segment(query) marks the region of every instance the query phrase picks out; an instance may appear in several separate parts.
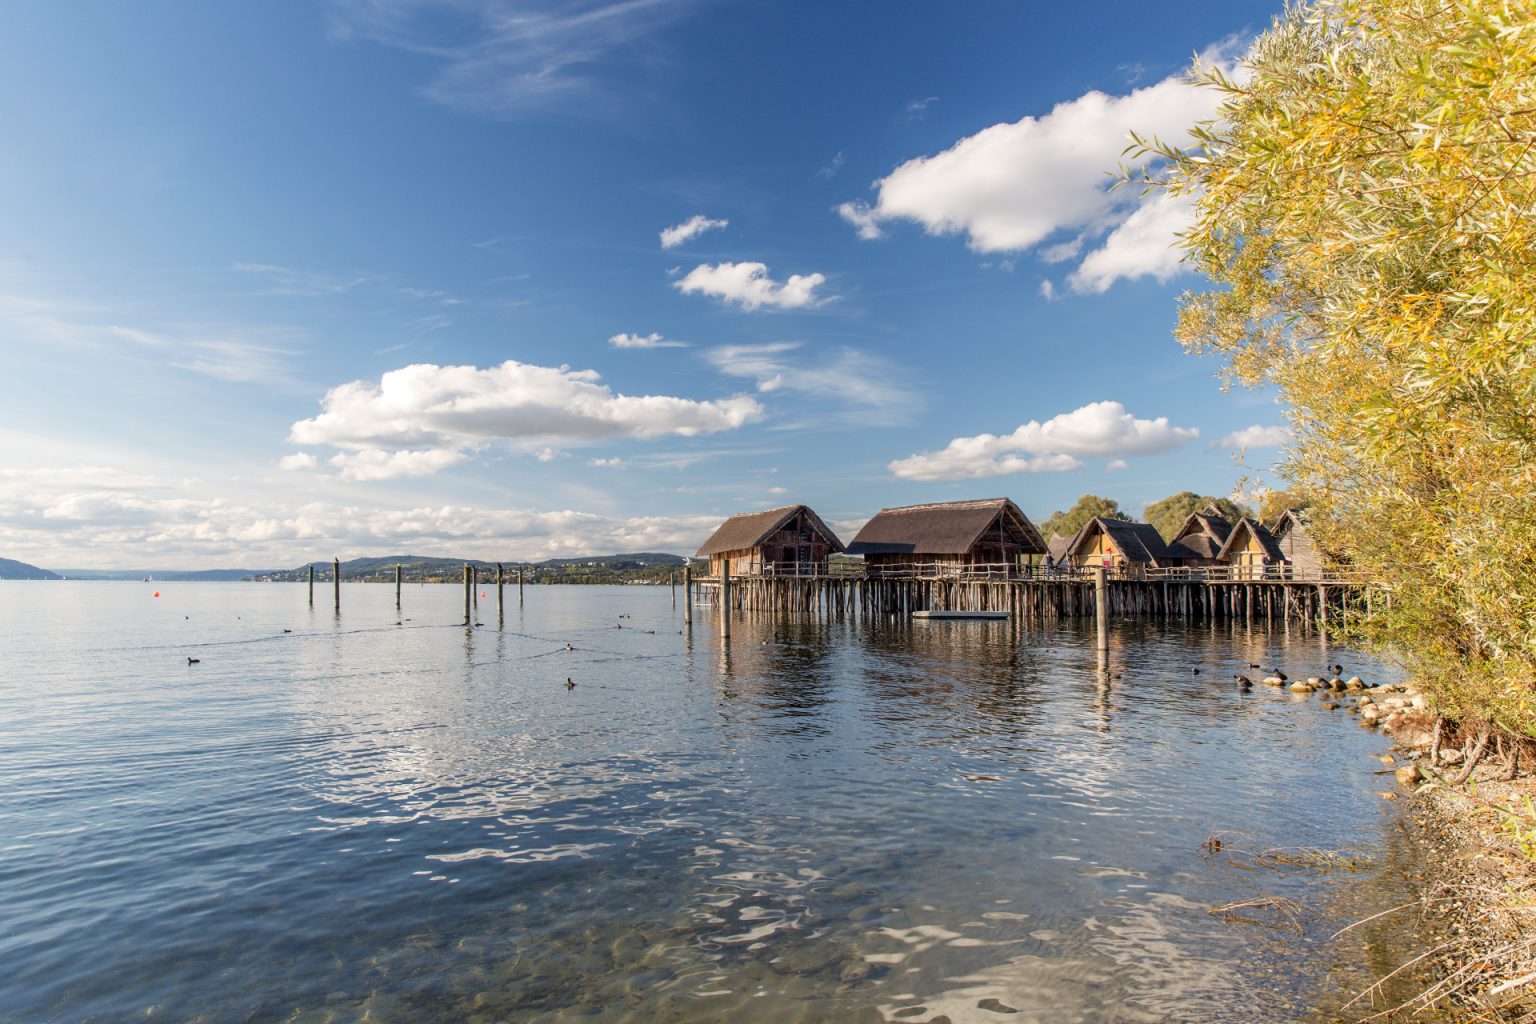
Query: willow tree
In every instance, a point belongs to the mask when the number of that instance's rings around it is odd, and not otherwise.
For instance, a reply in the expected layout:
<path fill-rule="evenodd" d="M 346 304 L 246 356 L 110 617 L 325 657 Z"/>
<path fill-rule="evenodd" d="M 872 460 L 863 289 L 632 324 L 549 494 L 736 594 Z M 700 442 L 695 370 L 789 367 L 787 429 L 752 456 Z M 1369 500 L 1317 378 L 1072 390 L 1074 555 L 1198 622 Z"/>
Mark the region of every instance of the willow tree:
<path fill-rule="evenodd" d="M 1143 142 L 1166 159 L 1148 185 L 1186 197 L 1195 210 L 1194 226 L 1182 240 L 1187 258 L 1217 286 L 1183 296 L 1176 336 L 1190 351 L 1221 355 L 1229 382 L 1279 387 L 1294 435 L 1281 469 L 1306 498 L 1317 537 L 1392 594 L 1391 611 L 1366 626 L 1367 635 L 1421 675 L 1447 715 L 1536 735 L 1536 214 L 1536 0 L 1321 0 L 1289 9 L 1255 44 L 1238 73 L 1197 67 L 1195 76 L 1224 95 L 1220 111 L 1185 151 Z"/>

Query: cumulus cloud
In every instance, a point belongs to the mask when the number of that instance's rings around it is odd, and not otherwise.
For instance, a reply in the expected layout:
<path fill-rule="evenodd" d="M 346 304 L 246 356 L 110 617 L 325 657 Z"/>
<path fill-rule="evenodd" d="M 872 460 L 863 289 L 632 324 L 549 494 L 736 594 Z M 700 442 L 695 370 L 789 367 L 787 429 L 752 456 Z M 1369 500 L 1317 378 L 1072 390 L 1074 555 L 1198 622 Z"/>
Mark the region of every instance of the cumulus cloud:
<path fill-rule="evenodd" d="M 342 479 L 361 481 L 374 481 L 426 476 L 465 460 L 467 456 L 464 452 L 444 449 L 433 449 L 389 451 L 373 448 L 335 454 L 328 462 L 337 468 Z"/>
<path fill-rule="evenodd" d="M 726 219 L 712 219 L 700 214 L 696 215 L 681 223 L 664 229 L 659 233 L 661 246 L 665 249 L 675 248 L 709 231 L 727 228 L 730 221 Z"/>
<path fill-rule="evenodd" d="M 1128 468 L 1128 462 L 1123 459 L 1115 459 L 1106 464 L 1106 472 L 1114 472 Z"/>
<path fill-rule="evenodd" d="M 1142 201 L 1128 190 L 1111 190 L 1107 175 L 1122 163 L 1130 131 L 1179 145 L 1188 144 L 1190 127 L 1215 115 L 1221 94 L 1175 76 L 1116 97 L 1097 90 L 1058 105 L 1047 114 L 994 125 L 963 138 L 942 152 L 909 160 L 875 183 L 875 202 L 855 200 L 839 205 L 838 213 L 866 239 L 880 238 L 885 224 L 896 221 L 916 222 L 932 235 L 962 234 L 977 252 L 1027 251 L 1041 246 L 1048 261 L 1074 258 L 1083 238 L 1113 232 L 1102 247 L 1090 253 L 1074 282 L 1079 291 L 1101 291 L 1116 279 L 1150 274 L 1165 280 L 1178 266 L 1166 246 L 1189 221 L 1188 202 Z M 1230 60 L 1224 49 L 1209 56 Z M 1051 243 L 1065 231 L 1074 237 Z"/>
<path fill-rule="evenodd" d="M 190 498 L 171 481 L 134 492 L 80 489 L 64 490 L 39 478 L 0 478 L 0 551 L 42 566 L 206 568 L 213 564 L 292 568 L 316 557 L 353 557 L 406 553 L 512 561 L 628 551 L 692 552 L 718 524 L 718 516 L 618 517 L 557 508 L 458 505 L 375 507 L 330 502 L 255 504 L 227 498 Z"/>
<path fill-rule="evenodd" d="M 342 448 L 346 457 L 331 461 L 355 479 L 378 479 L 431 472 L 459 461 L 469 449 L 500 440 L 533 450 L 552 445 L 580 444 L 613 437 L 695 436 L 733 429 L 760 418 L 763 408 L 748 395 L 704 402 L 672 396 L 624 396 L 602 384 L 596 371 L 545 367 L 510 360 L 490 368 L 418 364 L 387 372 L 376 382 L 354 381 L 331 389 L 324 397 L 320 415 L 294 423 L 289 434 L 294 443 Z"/>
<path fill-rule="evenodd" d="M 764 307 L 787 309 L 813 307 L 827 300 L 818 298 L 814 292 L 827 280 L 823 274 L 793 275 L 783 284 L 768 276 L 768 267 L 760 262 L 726 263 L 714 265 L 700 264 L 673 285 L 685 294 L 701 293 L 714 296 L 749 311 Z"/>
<path fill-rule="evenodd" d="M 720 373 L 753 380 L 759 392 L 796 392 L 814 396 L 825 406 L 833 403 L 845 409 L 842 419 L 871 424 L 899 423 L 920 404 L 920 397 L 900 381 L 897 369 L 881 358 L 855 349 L 843 348 L 827 354 L 805 355 L 799 342 L 778 342 L 765 344 L 721 346 L 705 351 L 704 358 Z"/>
<path fill-rule="evenodd" d="M 965 479 L 1029 472 L 1069 471 L 1083 465 L 1078 457 L 1116 457 L 1155 454 L 1173 450 L 1198 437 L 1198 429 L 1172 426 L 1167 418 L 1137 419 L 1118 402 L 1106 401 L 1090 404 L 1042 422 L 1032 420 L 1006 435 L 983 434 L 955 439 L 939 451 L 920 453 L 891 462 L 887 468 L 898 477 L 922 480 Z"/>
<path fill-rule="evenodd" d="M 318 464 L 318 459 L 312 454 L 300 452 L 284 456 L 278 461 L 279 468 L 289 471 L 315 469 Z"/>
<path fill-rule="evenodd" d="M 1241 449 L 1279 447 L 1289 442 L 1292 435 L 1288 428 L 1280 425 L 1265 426 L 1261 425 L 1254 425 L 1224 435 L 1217 443 L 1217 447 Z"/>
<path fill-rule="evenodd" d="M 1193 201 L 1190 197 L 1162 194 L 1151 197 L 1140 206 L 1109 235 L 1101 246 L 1089 253 L 1067 280 L 1078 293 L 1103 293 L 1117 280 L 1150 276 L 1161 282 L 1166 282 L 1182 269 L 1182 250 L 1176 246 L 1177 236 L 1189 227 L 1193 218 Z"/>
<path fill-rule="evenodd" d="M 615 334 L 609 338 L 610 345 L 617 348 L 651 348 L 688 347 L 685 342 L 667 339 L 659 333 L 655 332 L 648 335 L 643 335 L 624 333 Z"/>

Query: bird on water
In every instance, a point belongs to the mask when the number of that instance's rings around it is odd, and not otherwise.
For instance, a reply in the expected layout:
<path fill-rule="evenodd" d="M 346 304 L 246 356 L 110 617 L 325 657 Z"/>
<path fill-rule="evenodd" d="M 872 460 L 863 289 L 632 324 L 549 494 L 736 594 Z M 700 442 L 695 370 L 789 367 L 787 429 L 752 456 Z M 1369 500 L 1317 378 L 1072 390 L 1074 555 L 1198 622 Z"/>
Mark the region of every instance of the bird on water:
<path fill-rule="evenodd" d="M 187 657 L 187 661 L 189 665 L 194 664 L 200 663 L 200 659 L 191 657 Z"/>
<path fill-rule="evenodd" d="M 1241 674 L 1234 675 L 1234 681 L 1238 684 L 1241 689 L 1246 689 L 1251 688 L 1253 684 L 1251 679 L 1246 676 Z"/>
<path fill-rule="evenodd" d="M 1283 682 L 1287 681 L 1289 677 L 1277 667 L 1271 669 L 1273 677 L 1277 678 Z"/>
<path fill-rule="evenodd" d="M 568 676 L 566 683 L 566 688 L 569 690 L 574 689 L 576 685 L 572 679 Z"/>

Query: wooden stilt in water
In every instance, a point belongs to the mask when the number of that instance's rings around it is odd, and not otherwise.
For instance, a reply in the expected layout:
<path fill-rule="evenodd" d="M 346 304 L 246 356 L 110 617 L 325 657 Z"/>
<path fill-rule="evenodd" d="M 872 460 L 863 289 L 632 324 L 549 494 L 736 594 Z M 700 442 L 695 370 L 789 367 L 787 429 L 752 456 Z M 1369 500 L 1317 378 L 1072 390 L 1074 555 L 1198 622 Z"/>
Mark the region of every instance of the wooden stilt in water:
<path fill-rule="evenodd" d="M 721 603 L 719 611 L 721 636 L 723 640 L 729 640 L 731 633 L 731 583 L 730 560 L 725 558 L 722 562 L 721 579 Z"/>
<path fill-rule="evenodd" d="M 684 568 L 684 600 L 685 622 L 691 626 L 693 615 L 693 590 L 691 565 Z"/>
<path fill-rule="evenodd" d="M 394 568 L 395 596 L 395 601 L 397 613 L 401 611 L 402 607 L 402 566 L 398 564 Z"/>
<path fill-rule="evenodd" d="M 676 571 L 669 573 L 669 584 L 671 596 L 672 606 L 675 610 L 677 601 L 677 577 Z"/>
<path fill-rule="evenodd" d="M 472 597 L 472 591 L 471 566 L 466 563 L 463 568 L 464 606 L 464 626 L 470 626 L 472 622 L 472 611 L 471 607 Z"/>
<path fill-rule="evenodd" d="M 498 562 L 496 568 L 496 604 L 498 619 L 498 623 L 504 620 L 504 568 L 502 564 Z"/>
<path fill-rule="evenodd" d="M 1101 566 L 1095 569 L 1094 585 L 1095 589 L 1096 631 L 1097 649 L 1102 652 L 1107 652 L 1109 647 L 1108 616 L 1108 606 L 1109 592 L 1106 569 Z"/>
<path fill-rule="evenodd" d="M 333 559 L 333 585 L 334 607 L 335 613 L 339 615 L 340 609 L 340 578 L 339 559 Z"/>
<path fill-rule="evenodd" d="M 313 608 L 314 602 L 314 590 L 315 574 L 314 565 L 312 562 L 308 567 L 308 602 L 310 607 Z"/>
<path fill-rule="evenodd" d="M 524 596 L 524 569 L 519 565 L 517 574 L 519 602 L 520 608 L 523 604 Z"/>

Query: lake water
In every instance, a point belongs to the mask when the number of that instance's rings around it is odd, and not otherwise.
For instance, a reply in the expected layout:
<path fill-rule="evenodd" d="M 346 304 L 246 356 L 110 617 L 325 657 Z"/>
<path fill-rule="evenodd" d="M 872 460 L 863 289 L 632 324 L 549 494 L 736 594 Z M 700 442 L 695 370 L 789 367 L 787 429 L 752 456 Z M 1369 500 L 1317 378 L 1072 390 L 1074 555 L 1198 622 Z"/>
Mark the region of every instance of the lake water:
<path fill-rule="evenodd" d="M 498 629 L 492 590 L 467 631 L 457 586 L 407 586 L 398 626 L 391 585 L 345 585 L 339 620 L 321 588 L 311 611 L 302 584 L 0 583 L 0 1021 L 608 1021 L 1215 1022 L 1317 1020 L 1399 956 L 1408 938 L 1383 925 L 1328 938 L 1342 924 L 1398 903 L 1416 863 L 1376 770 L 1387 743 L 1320 701 L 1262 688 L 1240 697 L 1230 676 L 1255 661 L 1307 676 L 1335 659 L 1372 681 L 1391 681 L 1383 668 L 1310 635 L 1160 623 L 1118 625 L 1109 685 L 1098 674 L 1090 635 L 1076 625 L 739 618 L 727 650 L 706 608 L 688 631 L 666 587 L 531 587 Z M 1243 852 L 1297 846 L 1364 852 L 1356 871 L 1254 863 Z M 1314 913 L 1294 929 L 1262 910 L 1248 924 L 1211 917 L 1210 907 L 1256 896 L 1287 896 Z M 1225 852 L 1201 853 L 1208 835 L 1225 831 Z"/>

